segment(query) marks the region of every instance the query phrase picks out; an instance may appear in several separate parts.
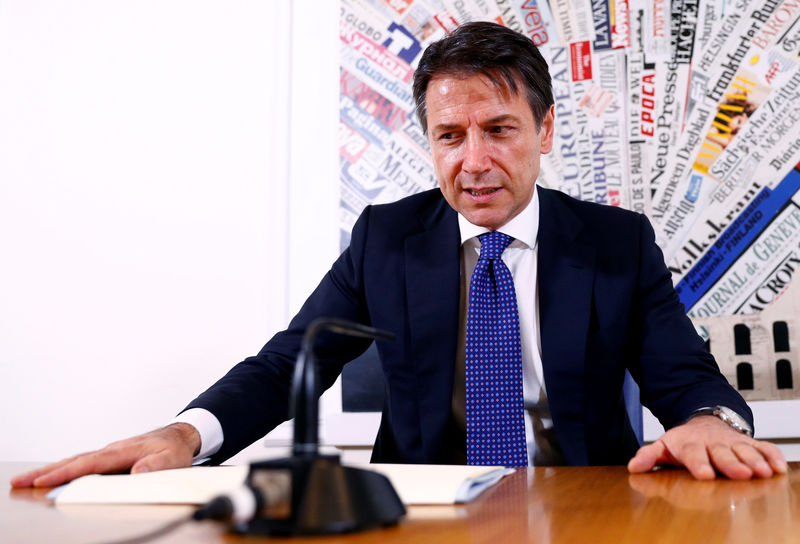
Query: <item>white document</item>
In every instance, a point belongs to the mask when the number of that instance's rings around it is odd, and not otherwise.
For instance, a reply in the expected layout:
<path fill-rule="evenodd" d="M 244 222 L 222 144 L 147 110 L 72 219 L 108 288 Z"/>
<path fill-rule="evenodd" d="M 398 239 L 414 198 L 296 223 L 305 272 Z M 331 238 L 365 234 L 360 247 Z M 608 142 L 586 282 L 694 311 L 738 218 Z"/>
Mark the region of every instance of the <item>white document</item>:
<path fill-rule="evenodd" d="M 133 475 L 95 475 L 85 476 L 55 490 L 50 495 L 58 505 L 69 504 L 204 504 L 216 496 L 241 486 L 245 481 L 249 468 L 246 464 L 238 466 L 200 467 L 167 470 Z M 452 504 L 470 501 L 514 470 L 501 467 L 464 466 L 460 465 L 424 465 L 370 464 L 356 467 L 378 472 L 388 477 L 405 505 L 421 505 Z"/>
<path fill-rule="evenodd" d="M 373 464 L 358 467 L 381 473 L 390 480 L 404 504 L 409 505 L 451 504 L 468 502 L 496 483 L 506 475 L 513 473 L 514 469 L 499 467 L 452 465 Z"/>
<path fill-rule="evenodd" d="M 245 465 L 232 466 L 196 467 L 158 471 L 139 474 L 117 475 L 90 475 L 79 478 L 68 484 L 53 491 L 48 497 L 54 498 L 57 505 L 86 503 L 109 504 L 204 504 L 218 495 L 237 488 L 244 483 L 249 467 Z"/>

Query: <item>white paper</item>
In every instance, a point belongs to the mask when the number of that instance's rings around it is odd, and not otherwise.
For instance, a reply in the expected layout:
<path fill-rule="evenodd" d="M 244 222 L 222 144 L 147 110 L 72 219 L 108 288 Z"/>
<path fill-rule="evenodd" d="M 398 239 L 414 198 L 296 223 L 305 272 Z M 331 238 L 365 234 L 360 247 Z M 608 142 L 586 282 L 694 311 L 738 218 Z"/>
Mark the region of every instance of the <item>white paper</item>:
<path fill-rule="evenodd" d="M 205 504 L 217 495 L 236 488 L 244 483 L 249 467 L 245 465 L 235 466 L 197 467 L 175 469 L 128 475 L 91 475 L 82 477 L 58 489 L 58 493 L 55 497 L 56 504 L 104 503 L 111 504 Z"/>
<path fill-rule="evenodd" d="M 245 481 L 249 466 L 194 467 L 131 475 L 93 475 L 82 477 L 54 491 L 52 497 L 58 505 L 69 504 L 203 504 L 220 494 L 241 486 Z M 446 465 L 367 464 L 356 467 L 377 472 L 389 478 L 403 503 L 407 505 L 423 504 L 427 505 L 450 504 L 469 501 L 513 471 L 498 467 Z"/>
<path fill-rule="evenodd" d="M 381 473 L 388 477 L 404 504 L 413 505 L 453 504 L 472 500 L 480 493 L 498 481 L 506 473 L 504 467 L 492 466 L 439 465 L 370 464 L 358 467 Z M 473 485 L 462 487 L 467 482 Z"/>

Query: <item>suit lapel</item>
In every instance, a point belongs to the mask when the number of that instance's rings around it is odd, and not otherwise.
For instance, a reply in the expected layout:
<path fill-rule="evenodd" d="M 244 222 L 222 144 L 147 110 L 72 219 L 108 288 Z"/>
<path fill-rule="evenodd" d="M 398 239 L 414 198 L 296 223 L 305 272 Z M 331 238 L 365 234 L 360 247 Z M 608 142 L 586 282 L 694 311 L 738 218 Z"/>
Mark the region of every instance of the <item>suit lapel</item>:
<path fill-rule="evenodd" d="M 553 421 L 561 444 L 569 464 L 586 464 L 588 460 L 585 435 L 586 344 L 590 326 L 596 253 L 594 248 L 581 241 L 582 221 L 551 191 L 539 189 L 540 221 L 538 240 L 538 281 L 541 343 L 544 374 Z M 407 296 L 410 340 L 407 362 L 414 365 L 417 380 L 421 435 L 424 450 L 434 457 L 442 439 L 441 433 L 451 415 L 452 392 L 458 333 L 458 315 L 460 275 L 460 241 L 457 216 L 442 198 L 432 208 L 421 211 L 419 218 L 422 228 L 405 239 L 405 280 Z"/>
<path fill-rule="evenodd" d="M 586 344 L 590 326 L 596 254 L 595 248 L 581 241 L 582 222 L 552 191 L 539 189 L 540 205 L 540 223 L 538 239 L 538 278 L 540 327 L 543 368 L 554 425 L 569 464 L 584 464 L 588 463 L 584 426 L 585 419 L 586 357 Z"/>
<path fill-rule="evenodd" d="M 441 432 L 450 416 L 458 333 L 458 320 L 460 268 L 460 239 L 456 213 L 442 199 L 433 209 L 423 211 L 419 217 L 424 230 L 407 237 L 405 245 L 405 277 L 408 308 L 410 338 L 408 360 L 416 369 L 423 447 L 437 449 L 442 439 Z"/>

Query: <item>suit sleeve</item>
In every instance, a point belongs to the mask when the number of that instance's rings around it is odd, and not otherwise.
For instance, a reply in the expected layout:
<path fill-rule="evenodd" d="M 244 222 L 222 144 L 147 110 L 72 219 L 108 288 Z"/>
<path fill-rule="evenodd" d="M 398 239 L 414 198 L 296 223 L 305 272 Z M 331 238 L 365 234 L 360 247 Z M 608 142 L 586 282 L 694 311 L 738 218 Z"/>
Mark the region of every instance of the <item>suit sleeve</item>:
<path fill-rule="evenodd" d="M 640 214 L 640 249 L 641 255 L 636 297 L 637 303 L 633 317 L 641 343 L 639 347 L 640 354 L 630 371 L 640 386 L 642 403 L 650 409 L 666 429 L 685 422 L 697 409 L 717 405 L 727 406 L 741 415 L 752 425 L 752 413 L 744 400 L 721 374 L 715 361 L 696 332 L 672 284 L 671 276 L 664 263 L 663 254 L 656 244 L 653 230 L 648 220 Z"/>
<path fill-rule="evenodd" d="M 287 328 L 270 339 L 257 355 L 248 358 L 235 366 L 223 377 L 189 404 L 186 408 L 203 408 L 214 414 L 222 425 L 224 440 L 221 448 L 209 461 L 216 464 L 224 461 L 263 436 L 290 417 L 289 410 L 290 389 L 295 362 L 303 335 L 309 323 L 318 317 L 334 317 L 370 325 L 370 320 L 364 299 L 362 269 L 363 253 L 369 229 L 370 207 L 367 207 L 354 226 L 350 245 L 336 261 Z M 366 350 L 371 341 L 321 332 L 317 338 L 315 349 L 323 389 L 330 387 L 339 375 L 344 364 L 355 358 Z"/>

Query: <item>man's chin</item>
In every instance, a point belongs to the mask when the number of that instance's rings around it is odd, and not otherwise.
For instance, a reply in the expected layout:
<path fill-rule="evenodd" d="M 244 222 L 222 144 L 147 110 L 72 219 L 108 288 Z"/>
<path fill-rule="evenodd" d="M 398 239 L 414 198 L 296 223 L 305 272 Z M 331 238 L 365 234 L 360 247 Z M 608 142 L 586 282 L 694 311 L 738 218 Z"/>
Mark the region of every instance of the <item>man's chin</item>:
<path fill-rule="evenodd" d="M 492 230 L 496 230 L 502 227 L 506 223 L 508 222 L 508 218 L 504 214 L 491 210 L 477 210 L 479 211 L 465 212 L 461 212 L 468 221 L 474 225 Z"/>

